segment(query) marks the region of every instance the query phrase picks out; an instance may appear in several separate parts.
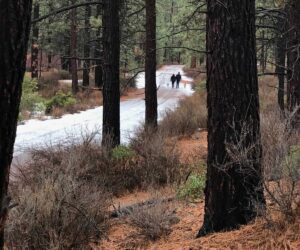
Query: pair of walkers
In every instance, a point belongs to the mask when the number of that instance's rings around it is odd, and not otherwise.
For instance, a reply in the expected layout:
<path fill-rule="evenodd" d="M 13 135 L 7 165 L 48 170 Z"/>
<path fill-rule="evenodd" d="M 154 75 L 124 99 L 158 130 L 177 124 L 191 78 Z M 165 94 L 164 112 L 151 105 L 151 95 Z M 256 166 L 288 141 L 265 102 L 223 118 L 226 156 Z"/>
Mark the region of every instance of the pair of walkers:
<path fill-rule="evenodd" d="M 171 77 L 172 87 L 173 89 L 175 85 L 175 81 L 176 83 L 176 87 L 178 90 L 180 82 L 182 77 L 181 76 L 180 72 L 178 72 L 177 76 L 176 74 L 176 77 L 174 73 Z"/>

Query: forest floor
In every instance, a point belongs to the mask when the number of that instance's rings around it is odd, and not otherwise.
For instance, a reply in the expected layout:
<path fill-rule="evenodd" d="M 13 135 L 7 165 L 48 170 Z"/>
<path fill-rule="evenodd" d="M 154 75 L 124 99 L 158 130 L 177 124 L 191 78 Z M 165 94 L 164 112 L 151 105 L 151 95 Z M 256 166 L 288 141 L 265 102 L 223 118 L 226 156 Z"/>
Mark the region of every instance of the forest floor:
<path fill-rule="evenodd" d="M 100 246 L 94 247 L 95 250 L 122 249 L 140 249 L 163 250 L 173 250 L 180 249 L 184 250 L 201 249 L 231 249 L 242 250 L 265 249 L 300 249 L 300 225 L 298 220 L 293 224 L 283 228 L 277 229 L 270 227 L 265 219 L 258 219 L 249 225 L 241 227 L 240 230 L 236 230 L 231 232 L 217 233 L 198 239 L 195 237 L 203 222 L 204 210 L 204 200 L 200 199 L 192 201 L 175 199 L 168 202 L 168 205 L 173 208 L 178 219 L 178 223 L 171 226 L 171 232 L 158 240 L 154 241 L 149 240 L 128 222 L 128 218 L 124 217 L 113 219 L 110 229 L 106 238 Z M 205 159 L 207 154 L 207 132 L 204 130 L 194 134 L 193 136 L 181 139 L 178 144 L 178 148 L 181 153 L 181 160 L 190 162 L 200 158 Z M 115 207 L 127 207 L 136 204 L 140 204 L 159 197 L 161 198 L 176 197 L 176 190 L 169 188 L 163 188 L 159 190 L 139 191 L 114 199 L 113 203 Z"/>
<path fill-rule="evenodd" d="M 58 150 L 48 148 L 45 152 L 56 155 L 60 160 L 45 157 L 43 149 L 40 161 L 41 166 L 34 161 L 32 167 L 37 172 L 45 166 L 55 166 L 59 173 L 69 177 L 71 172 L 64 172 L 69 162 L 75 163 L 71 171 L 78 171 L 79 176 L 84 169 L 90 173 L 90 167 L 107 174 L 93 175 L 97 183 L 109 181 L 107 197 L 102 193 L 95 201 L 92 197 L 87 204 L 87 216 L 93 217 L 93 211 L 107 202 L 101 222 L 101 241 L 92 246 L 94 250 L 127 249 L 171 249 L 250 249 L 300 249 L 300 225 L 299 216 L 289 223 L 273 211 L 278 208 L 268 200 L 266 215 L 239 229 L 231 232 L 216 233 L 200 239 L 195 237 L 203 222 L 204 210 L 203 190 L 205 185 L 205 178 L 207 151 L 207 133 L 205 127 L 207 123 L 205 82 L 204 75 L 196 75 L 197 71 L 185 72 L 188 76 L 194 78 L 195 92 L 186 76 L 178 90 L 172 90 L 169 84 L 170 73 L 182 70 L 182 66 L 163 66 L 158 72 L 159 102 L 160 119 L 164 117 L 160 124 L 160 133 L 156 136 L 137 133 L 139 140 L 132 144 L 131 148 L 118 148 L 116 157 L 129 153 L 128 159 L 124 162 L 112 157 L 108 159 L 98 147 L 86 151 L 86 144 L 81 147 L 71 147 L 62 154 L 57 154 Z M 44 121 L 31 120 L 18 127 L 15 152 L 22 156 L 22 147 L 37 146 L 46 142 L 66 142 L 70 135 L 74 144 L 82 136 L 83 128 L 92 130 L 96 128 L 101 131 L 102 107 L 71 115 L 66 115 L 61 118 Z M 131 89 L 121 100 L 121 124 L 122 140 L 126 140 L 128 133 L 138 132 L 136 128 L 144 118 L 144 75 L 141 74 L 138 81 L 138 90 Z M 271 139 L 265 142 L 264 147 L 276 149 L 277 144 L 271 140 L 275 138 L 278 131 L 270 129 L 273 124 L 280 123 L 275 114 L 266 121 L 268 112 L 274 111 L 274 104 L 276 103 L 275 78 L 267 77 L 260 79 L 261 109 L 265 117 L 263 124 Z M 14 223 L 21 217 L 27 230 L 20 239 L 21 243 L 32 233 L 32 225 L 47 223 L 47 220 L 38 221 L 33 217 L 30 208 L 27 220 L 35 222 L 30 226 L 23 215 L 24 211 L 19 209 L 20 214 L 16 213 L 13 220 L 14 230 L 21 228 Z M 18 182 L 19 194 L 27 186 L 31 192 L 29 198 L 46 183 L 42 172 L 30 188 L 26 179 L 22 186 Z M 48 215 L 48 198 L 50 191 L 46 187 L 40 195 L 47 198 L 47 209 L 44 209 L 43 198 L 36 204 L 42 207 L 41 211 Z M 135 183 L 130 189 L 126 186 L 132 179 L 122 179 L 129 172 Z M 65 187 L 58 192 L 63 196 L 68 195 L 73 199 L 72 192 L 64 193 Z M 113 166 L 118 166 L 124 164 L 125 168 L 115 173 Z M 149 176 L 157 177 L 157 173 L 166 179 L 156 178 L 157 182 L 151 181 Z M 83 197 L 75 200 L 75 204 L 87 200 L 85 192 Z M 28 197 L 19 201 L 26 201 L 25 208 L 38 201 L 27 202 Z M 89 157 L 96 157 L 98 164 L 90 164 Z M 54 170 L 46 180 L 57 179 Z M 173 172 L 180 178 L 169 182 Z M 85 223 L 78 222 L 79 232 L 85 232 L 81 228 Z M 73 227 L 67 234 L 77 234 Z M 49 226 L 46 231 L 52 232 L 53 228 Z M 83 184 L 90 188 L 90 181 Z M 140 172 L 137 178 L 135 166 Z M 100 237 L 97 230 L 96 240 Z M 87 242 L 92 242 L 89 236 Z M 172 162 L 176 163 L 170 168 Z M 94 155 L 94 150 L 99 153 Z M 73 181 L 78 179 L 78 174 Z M 77 160 L 76 155 L 81 156 Z M 13 236 L 19 235 L 13 232 Z"/>

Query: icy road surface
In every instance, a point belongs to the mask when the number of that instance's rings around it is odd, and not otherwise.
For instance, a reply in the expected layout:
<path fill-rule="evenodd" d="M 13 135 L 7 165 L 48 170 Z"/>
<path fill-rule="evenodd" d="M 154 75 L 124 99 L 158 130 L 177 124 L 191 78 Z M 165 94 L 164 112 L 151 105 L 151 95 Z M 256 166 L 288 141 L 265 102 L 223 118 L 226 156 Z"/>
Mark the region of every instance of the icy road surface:
<path fill-rule="evenodd" d="M 36 147 L 43 146 L 47 144 L 55 144 L 69 140 L 76 141 L 81 139 L 83 134 L 101 130 L 102 124 L 102 116 L 103 106 L 85 111 L 75 114 L 64 115 L 62 118 L 43 121 L 37 120 L 29 120 L 23 125 L 18 125 L 17 132 L 14 155 L 15 157 L 20 156 L 30 147 Z M 179 65 L 170 65 L 163 67 L 157 71 L 157 85 L 159 86 L 158 97 L 158 103 L 159 119 L 162 118 L 166 110 L 171 109 L 175 109 L 180 99 L 193 93 L 192 86 L 192 79 L 185 76 L 183 70 L 183 66 Z M 145 102 L 143 98 L 139 98 L 121 102 L 121 139 L 122 143 L 128 142 L 128 139 L 133 136 L 135 130 L 144 120 L 145 106 Z M 173 73 L 176 74 L 179 72 L 183 75 L 181 84 L 179 89 L 171 89 L 170 78 Z M 137 88 L 145 88 L 145 74 L 141 73 L 137 79 Z"/>

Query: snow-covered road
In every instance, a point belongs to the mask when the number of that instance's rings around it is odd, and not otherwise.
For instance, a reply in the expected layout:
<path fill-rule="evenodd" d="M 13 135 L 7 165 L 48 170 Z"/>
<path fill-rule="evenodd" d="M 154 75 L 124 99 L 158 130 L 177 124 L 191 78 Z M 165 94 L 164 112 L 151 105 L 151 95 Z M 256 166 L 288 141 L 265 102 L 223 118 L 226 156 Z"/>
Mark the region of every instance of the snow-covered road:
<path fill-rule="evenodd" d="M 101 131 L 102 117 L 102 111 L 103 107 L 96 108 L 75 114 L 64 115 L 61 119 L 53 119 L 44 121 L 36 120 L 29 120 L 23 125 L 19 125 L 17 129 L 17 136 L 16 138 L 14 156 L 16 157 L 21 156 L 28 147 L 36 147 L 51 143 L 54 144 L 68 140 L 72 137 L 72 140 L 79 140 L 82 134 L 97 131 Z M 191 95 L 193 92 L 191 85 L 192 80 L 184 75 L 183 70 L 183 66 L 179 65 L 170 65 L 163 67 L 157 71 L 157 83 L 159 86 L 158 97 L 159 119 L 161 119 L 166 110 L 175 108 L 179 100 L 185 96 Z M 133 135 L 135 130 L 144 119 L 145 107 L 145 102 L 143 98 L 139 98 L 121 102 L 121 129 L 122 143 L 126 143 L 128 141 L 129 137 Z M 182 83 L 179 89 L 171 89 L 170 82 L 170 78 L 173 73 L 177 74 L 179 71 L 183 76 Z M 142 72 L 137 79 L 137 88 L 144 88 L 145 84 L 145 76 Z"/>

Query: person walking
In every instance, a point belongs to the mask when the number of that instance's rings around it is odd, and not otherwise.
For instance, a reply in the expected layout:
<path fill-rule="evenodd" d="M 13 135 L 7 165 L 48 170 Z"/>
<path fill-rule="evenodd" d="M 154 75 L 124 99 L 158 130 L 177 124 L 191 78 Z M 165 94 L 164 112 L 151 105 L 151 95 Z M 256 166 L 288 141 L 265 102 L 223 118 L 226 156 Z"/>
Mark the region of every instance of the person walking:
<path fill-rule="evenodd" d="M 173 89 L 174 87 L 175 83 L 177 79 L 174 73 L 171 77 L 172 87 Z"/>
<path fill-rule="evenodd" d="M 176 87 L 178 90 L 180 82 L 182 78 L 180 72 L 178 72 L 178 74 L 176 76 Z"/>

